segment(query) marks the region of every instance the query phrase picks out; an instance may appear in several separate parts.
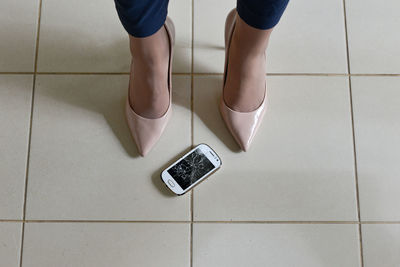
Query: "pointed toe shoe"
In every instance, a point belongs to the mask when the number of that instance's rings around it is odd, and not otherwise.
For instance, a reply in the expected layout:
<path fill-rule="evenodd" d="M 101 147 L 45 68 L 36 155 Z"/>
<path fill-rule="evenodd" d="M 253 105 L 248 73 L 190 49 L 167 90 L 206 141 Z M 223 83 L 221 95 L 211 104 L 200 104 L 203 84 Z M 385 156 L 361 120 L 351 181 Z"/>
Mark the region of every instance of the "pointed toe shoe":
<path fill-rule="evenodd" d="M 223 91 L 222 94 L 219 109 L 222 117 L 228 129 L 243 151 L 247 151 L 248 150 L 263 119 L 266 107 L 266 88 L 265 90 L 264 99 L 259 107 L 253 111 L 249 112 L 241 112 L 231 109 L 226 103 L 223 96 Z M 228 15 L 225 24 L 225 64 L 223 80 L 223 89 L 225 86 L 228 64 L 229 48 L 234 30 L 237 13 L 235 8 Z"/>
<path fill-rule="evenodd" d="M 171 116 L 172 110 L 172 88 L 171 77 L 172 67 L 173 47 L 175 35 L 175 30 L 174 25 L 171 19 L 167 16 L 164 26 L 167 32 L 169 39 L 169 66 L 168 70 L 169 72 L 168 79 L 169 101 L 169 105 L 167 110 L 161 117 L 153 119 L 143 117 L 136 113 L 133 109 L 130 103 L 129 90 L 128 88 L 128 96 L 126 102 L 125 113 L 127 122 L 132 136 L 136 144 L 138 151 L 141 156 L 146 156 L 159 139 L 163 132 Z M 133 69 L 133 61 L 131 67 Z"/>

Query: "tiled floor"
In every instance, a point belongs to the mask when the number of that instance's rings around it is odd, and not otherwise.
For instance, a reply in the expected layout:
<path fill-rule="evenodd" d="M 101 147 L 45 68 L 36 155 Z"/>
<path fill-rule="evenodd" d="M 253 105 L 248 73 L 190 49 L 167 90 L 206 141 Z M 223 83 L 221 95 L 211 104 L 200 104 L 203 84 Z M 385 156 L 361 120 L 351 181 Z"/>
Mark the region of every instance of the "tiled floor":
<path fill-rule="evenodd" d="M 169 13 L 176 25 L 177 39 L 175 49 L 173 87 L 174 115 L 160 141 L 146 158 L 139 157 L 125 122 L 123 111 L 126 94 L 130 59 L 126 33 L 120 24 L 112 0 L 27 0 L 23 1 L 2 0 L 0 4 L 0 194 L 0 267 L 100 266 L 235 267 L 293 266 L 400 267 L 400 34 L 399 0 L 387 0 L 384 4 L 369 0 L 293 0 L 272 36 L 268 53 L 268 112 L 250 151 L 242 154 L 222 122 L 216 107 L 221 91 L 224 54 L 223 25 L 225 17 L 236 1 L 186 0 L 171 0 Z M 159 180 L 159 173 L 171 160 L 201 142 L 209 143 L 220 155 L 224 163 L 222 169 L 190 193 L 179 198 L 172 195 Z"/>

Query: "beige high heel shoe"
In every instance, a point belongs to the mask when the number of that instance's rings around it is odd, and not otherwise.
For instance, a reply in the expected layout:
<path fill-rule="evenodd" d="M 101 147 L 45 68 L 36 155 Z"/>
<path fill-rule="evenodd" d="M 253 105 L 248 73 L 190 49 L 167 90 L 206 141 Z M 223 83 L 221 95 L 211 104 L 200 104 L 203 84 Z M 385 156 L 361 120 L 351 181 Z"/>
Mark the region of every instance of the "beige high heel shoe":
<path fill-rule="evenodd" d="M 126 103 L 125 113 L 128 124 L 133 138 L 140 154 L 140 155 L 145 156 L 152 148 L 159 139 L 165 128 L 171 116 L 172 110 L 172 81 L 171 83 L 172 74 L 171 76 L 172 68 L 173 48 L 175 36 L 175 28 L 173 23 L 171 19 L 167 16 L 164 26 L 167 32 L 169 39 L 169 46 L 170 44 L 169 53 L 170 53 L 169 60 L 169 69 L 168 67 L 169 74 L 168 79 L 169 101 L 169 105 L 167 111 L 160 117 L 155 119 L 151 119 L 143 117 L 136 113 L 135 112 L 130 104 L 129 89 L 128 90 L 128 95 Z M 131 74 L 133 70 L 133 62 L 131 65 Z"/>
<path fill-rule="evenodd" d="M 266 102 L 266 89 L 265 91 L 264 98 L 262 103 L 256 110 L 249 112 L 241 112 L 233 110 L 227 106 L 224 99 L 224 95 L 222 91 L 222 94 L 220 104 L 220 112 L 224 121 L 232 135 L 243 151 L 247 151 L 248 150 L 259 127 L 263 118 L 265 112 Z M 225 24 L 225 64 L 223 80 L 223 90 L 225 86 L 228 64 L 229 48 L 231 41 L 232 36 L 235 25 L 237 13 L 235 8 L 228 15 Z"/>

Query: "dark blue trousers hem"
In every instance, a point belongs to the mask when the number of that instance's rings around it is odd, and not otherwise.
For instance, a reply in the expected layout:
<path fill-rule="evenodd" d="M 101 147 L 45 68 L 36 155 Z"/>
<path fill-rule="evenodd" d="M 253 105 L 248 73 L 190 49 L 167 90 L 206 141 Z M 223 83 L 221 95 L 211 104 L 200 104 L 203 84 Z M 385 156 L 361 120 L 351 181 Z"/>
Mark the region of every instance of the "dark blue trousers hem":
<path fill-rule="evenodd" d="M 145 37 L 149 36 L 155 33 L 164 25 L 168 12 L 168 4 L 169 0 L 115 0 L 115 4 L 118 15 L 121 22 L 125 30 L 131 35 L 138 38 Z"/>
<path fill-rule="evenodd" d="M 151 35 L 158 31 L 165 22 L 168 11 L 168 4 L 169 0 L 114 0 L 117 12 L 123 26 L 128 33 L 135 37 L 146 37 Z M 239 16 L 249 25 L 255 28 L 264 30 L 272 28 L 278 23 L 289 1 L 290 0 L 237 0 L 237 11 Z"/>
<path fill-rule="evenodd" d="M 265 30 L 270 29 L 277 25 L 289 1 L 290 0 L 237 0 L 237 10 L 238 14 L 242 20 L 251 26 L 258 29 Z"/>

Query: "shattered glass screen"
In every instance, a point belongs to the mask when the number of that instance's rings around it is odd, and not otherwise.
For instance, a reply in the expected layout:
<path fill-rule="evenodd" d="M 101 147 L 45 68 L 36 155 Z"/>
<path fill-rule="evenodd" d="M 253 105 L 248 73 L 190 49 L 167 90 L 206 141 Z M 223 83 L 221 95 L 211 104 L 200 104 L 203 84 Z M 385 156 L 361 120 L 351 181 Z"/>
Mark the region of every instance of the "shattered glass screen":
<path fill-rule="evenodd" d="M 184 190 L 194 183 L 199 179 L 210 171 L 215 168 L 214 166 L 202 151 L 198 148 L 190 154 L 181 160 L 175 165 L 168 170 L 168 172 L 182 188 Z"/>

